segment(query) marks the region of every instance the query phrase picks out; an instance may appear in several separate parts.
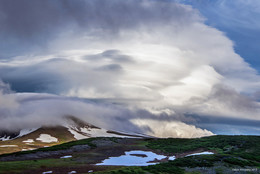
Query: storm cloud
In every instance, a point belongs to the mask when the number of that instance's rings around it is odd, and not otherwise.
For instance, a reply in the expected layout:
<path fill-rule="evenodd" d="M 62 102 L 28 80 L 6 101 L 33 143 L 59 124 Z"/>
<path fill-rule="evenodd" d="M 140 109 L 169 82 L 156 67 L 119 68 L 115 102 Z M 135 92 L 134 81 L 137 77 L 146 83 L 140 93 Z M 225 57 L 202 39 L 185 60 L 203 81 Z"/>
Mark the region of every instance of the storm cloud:
<path fill-rule="evenodd" d="M 25 127 L 43 124 L 59 123 L 61 117 L 67 114 L 77 116 L 92 123 L 106 128 L 130 131 L 135 130 L 155 136 L 166 137 L 170 136 L 179 137 L 197 137 L 213 134 L 208 126 L 204 123 L 200 125 L 196 115 L 207 118 L 211 117 L 253 120 L 260 121 L 260 103 L 254 99 L 260 86 L 260 77 L 257 72 L 234 51 L 233 42 L 220 31 L 205 24 L 205 18 L 190 6 L 168 1 L 107 0 L 53 1 L 31 1 L 22 0 L 17 2 L 5 1 L 0 1 L 0 38 L 0 52 L 0 78 L 9 85 L 12 90 L 20 93 L 7 94 L 13 97 L 18 104 L 11 112 L 2 114 L 5 119 L 1 125 L 13 125 L 23 121 Z"/>

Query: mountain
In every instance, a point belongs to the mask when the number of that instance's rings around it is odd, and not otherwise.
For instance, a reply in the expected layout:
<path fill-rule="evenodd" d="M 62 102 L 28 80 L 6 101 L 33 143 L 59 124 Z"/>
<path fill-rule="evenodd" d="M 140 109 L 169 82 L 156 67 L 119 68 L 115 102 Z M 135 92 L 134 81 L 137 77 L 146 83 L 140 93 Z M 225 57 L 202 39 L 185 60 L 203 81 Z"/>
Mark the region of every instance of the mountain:
<path fill-rule="evenodd" d="M 53 126 L 50 127 L 46 126 L 38 128 L 24 129 L 17 131 L 13 132 L 9 131 L 0 131 L 0 154 L 31 150 L 61 144 L 67 142 L 88 138 L 95 137 L 108 137 L 131 138 L 138 138 L 149 137 L 141 134 L 131 133 L 127 133 L 110 130 L 103 129 L 83 121 L 73 116 L 64 116 L 65 124 L 61 125 Z"/>

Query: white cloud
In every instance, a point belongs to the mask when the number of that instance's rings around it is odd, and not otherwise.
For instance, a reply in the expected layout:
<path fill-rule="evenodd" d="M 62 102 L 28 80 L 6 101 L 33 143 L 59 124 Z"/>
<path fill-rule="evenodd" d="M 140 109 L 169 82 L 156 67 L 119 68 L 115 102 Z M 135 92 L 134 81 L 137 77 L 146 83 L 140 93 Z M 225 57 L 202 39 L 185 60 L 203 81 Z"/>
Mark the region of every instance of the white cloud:
<path fill-rule="evenodd" d="M 195 125 L 190 125 L 177 121 L 157 121 L 150 119 L 133 119 L 132 122 L 142 128 L 143 126 L 146 130 L 145 134 L 146 133 L 157 137 L 171 137 L 190 138 L 195 138 L 199 137 L 215 135 L 213 133 L 205 129 L 201 129 L 194 126 Z"/>

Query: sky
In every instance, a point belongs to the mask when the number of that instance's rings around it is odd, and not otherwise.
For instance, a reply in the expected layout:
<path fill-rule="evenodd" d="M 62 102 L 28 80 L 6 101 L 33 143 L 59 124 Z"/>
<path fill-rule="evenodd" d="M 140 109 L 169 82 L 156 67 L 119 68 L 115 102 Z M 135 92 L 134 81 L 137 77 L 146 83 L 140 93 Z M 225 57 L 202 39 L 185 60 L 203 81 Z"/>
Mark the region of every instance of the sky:
<path fill-rule="evenodd" d="M 260 63 L 258 58 L 259 28 L 258 22 L 260 3 L 255 0 L 244 1 L 240 0 L 235 1 L 219 0 L 215 1 L 167 0 L 80 0 L 76 1 L 64 0 L 55 1 L 51 0 L 0 1 L 0 128 L 10 130 L 62 124 L 65 115 L 73 115 L 97 126 L 113 130 L 143 133 L 159 137 L 195 137 L 208 136 L 216 134 L 241 134 L 260 135 L 260 77 L 259 72 Z"/>

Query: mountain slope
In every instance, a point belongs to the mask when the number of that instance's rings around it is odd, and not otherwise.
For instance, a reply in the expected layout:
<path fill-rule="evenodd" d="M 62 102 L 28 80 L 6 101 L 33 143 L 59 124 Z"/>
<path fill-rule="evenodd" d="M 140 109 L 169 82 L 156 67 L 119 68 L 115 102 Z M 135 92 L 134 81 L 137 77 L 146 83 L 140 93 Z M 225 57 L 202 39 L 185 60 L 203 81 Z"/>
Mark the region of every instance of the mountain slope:
<path fill-rule="evenodd" d="M 114 131 L 103 129 L 85 122 L 75 117 L 71 116 L 64 117 L 65 121 L 65 125 L 60 125 L 49 127 L 44 127 L 20 130 L 19 132 L 10 132 L 2 131 L 0 138 L 0 154 L 22 151 L 31 150 L 44 147 L 47 147 L 71 141 L 77 140 L 94 137 L 107 137 L 132 138 L 136 138 L 149 137 L 144 135 L 131 133 L 125 133 Z"/>

